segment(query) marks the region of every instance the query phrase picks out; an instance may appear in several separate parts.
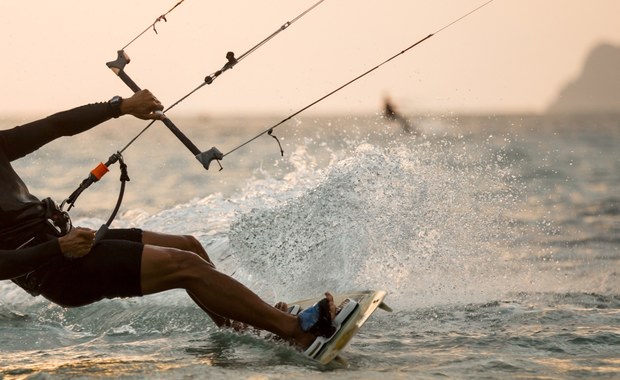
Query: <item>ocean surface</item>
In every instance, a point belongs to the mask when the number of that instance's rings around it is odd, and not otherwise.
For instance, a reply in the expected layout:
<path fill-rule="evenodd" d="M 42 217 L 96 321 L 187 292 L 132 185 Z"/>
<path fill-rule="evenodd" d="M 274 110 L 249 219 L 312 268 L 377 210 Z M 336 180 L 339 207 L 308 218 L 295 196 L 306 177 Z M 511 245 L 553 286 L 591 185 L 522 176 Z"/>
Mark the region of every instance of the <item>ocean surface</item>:
<path fill-rule="evenodd" d="M 274 130 L 285 152 L 282 158 L 275 140 L 266 135 L 225 157 L 222 172 L 215 162 L 207 172 L 163 125 L 155 124 L 123 152 L 130 178 L 123 204 L 113 227 L 135 226 L 170 233 L 195 234 L 220 269 L 244 283 L 269 302 L 318 296 L 326 290 L 338 292 L 378 288 L 389 291 L 386 301 L 395 312 L 377 311 L 342 354 L 350 364 L 321 366 L 300 356 L 287 346 L 247 335 L 217 329 L 181 290 L 141 298 L 107 300 L 81 308 L 65 309 L 38 297 L 34 299 L 8 281 L 0 282 L 0 379 L 292 379 L 303 378 L 358 379 L 620 379 L 620 115 L 547 116 L 519 115 L 423 115 L 410 118 L 420 133 L 414 137 L 377 115 L 294 118 Z M 14 164 L 35 194 L 62 202 L 98 163 L 124 147 L 147 123 L 122 117 L 79 136 L 60 139 Z M 214 145 L 225 153 L 278 122 L 281 118 L 175 118 L 175 122 L 203 151 Z M 111 172 L 84 192 L 71 212 L 74 224 L 96 228 L 108 218 L 119 191 L 119 165 L 112 166 Z M 0 118 L 1 129 L 27 121 Z"/>

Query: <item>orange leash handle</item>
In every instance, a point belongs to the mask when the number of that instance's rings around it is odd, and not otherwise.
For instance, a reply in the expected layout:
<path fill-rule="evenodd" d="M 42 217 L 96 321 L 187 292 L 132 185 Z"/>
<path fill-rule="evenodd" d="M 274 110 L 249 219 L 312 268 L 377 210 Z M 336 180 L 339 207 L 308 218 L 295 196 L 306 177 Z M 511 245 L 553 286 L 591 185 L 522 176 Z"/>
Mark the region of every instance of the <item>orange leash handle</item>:
<path fill-rule="evenodd" d="M 108 167 L 104 164 L 100 162 L 98 166 L 93 169 L 90 173 L 93 178 L 95 182 L 99 180 L 109 171 Z"/>

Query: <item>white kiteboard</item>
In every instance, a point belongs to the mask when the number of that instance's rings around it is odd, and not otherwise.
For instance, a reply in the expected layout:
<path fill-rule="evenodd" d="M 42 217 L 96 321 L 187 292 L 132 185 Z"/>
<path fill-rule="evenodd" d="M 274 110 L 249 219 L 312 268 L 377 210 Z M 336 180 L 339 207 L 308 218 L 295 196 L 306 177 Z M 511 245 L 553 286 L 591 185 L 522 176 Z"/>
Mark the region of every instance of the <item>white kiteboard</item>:
<path fill-rule="evenodd" d="M 326 364 L 335 359 L 339 362 L 346 363 L 344 359 L 339 356 L 339 354 L 378 307 L 391 313 L 392 309 L 386 305 L 383 301 L 387 294 L 385 290 L 369 290 L 359 292 L 339 294 L 333 294 L 334 302 L 337 307 L 347 310 L 347 315 L 344 320 L 339 321 L 338 314 L 335 319 L 339 324 L 339 328 L 334 335 L 321 344 L 312 344 L 310 349 L 306 351 L 305 355 L 310 358 L 322 364 Z M 325 297 L 320 297 L 292 302 L 288 303 L 289 307 L 289 311 L 296 314 L 302 310 L 312 306 Z"/>

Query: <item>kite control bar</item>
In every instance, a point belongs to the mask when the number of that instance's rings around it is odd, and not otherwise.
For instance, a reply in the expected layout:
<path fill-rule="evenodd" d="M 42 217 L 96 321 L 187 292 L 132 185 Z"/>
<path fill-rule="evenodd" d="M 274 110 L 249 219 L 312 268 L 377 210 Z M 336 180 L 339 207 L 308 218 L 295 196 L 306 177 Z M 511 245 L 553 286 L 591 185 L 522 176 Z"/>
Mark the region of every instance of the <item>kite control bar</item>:
<path fill-rule="evenodd" d="M 223 154 L 215 147 L 203 152 L 201 152 L 183 132 L 168 118 L 165 118 L 161 120 L 176 137 L 192 152 L 198 161 L 199 161 L 207 171 L 212 160 L 219 160 L 223 159 Z M 131 61 L 123 50 L 118 50 L 117 59 L 106 63 L 106 64 L 134 93 L 141 90 L 139 86 L 130 78 L 124 70 L 125 66 Z"/>

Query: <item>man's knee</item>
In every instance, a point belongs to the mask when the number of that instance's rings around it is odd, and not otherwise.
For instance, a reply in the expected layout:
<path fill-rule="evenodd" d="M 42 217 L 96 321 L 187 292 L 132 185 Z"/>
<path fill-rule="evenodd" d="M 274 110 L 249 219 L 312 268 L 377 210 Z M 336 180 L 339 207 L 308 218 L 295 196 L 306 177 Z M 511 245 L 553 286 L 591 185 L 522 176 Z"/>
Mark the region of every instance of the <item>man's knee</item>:
<path fill-rule="evenodd" d="M 147 294 L 178 287 L 185 288 L 189 287 L 212 269 L 211 265 L 195 253 L 186 250 L 182 250 L 175 248 L 168 248 L 153 246 L 146 246 L 143 253 L 142 270 L 142 282 L 143 292 Z"/>
<path fill-rule="evenodd" d="M 183 240 L 185 245 L 184 249 L 195 253 L 201 257 L 208 262 L 211 263 L 211 261 L 206 251 L 198 239 L 191 235 L 182 235 Z"/>
<path fill-rule="evenodd" d="M 180 235 L 183 240 L 183 244 L 185 245 L 184 249 L 191 251 L 195 253 L 199 253 L 195 251 L 198 251 L 203 250 L 202 247 L 201 243 L 192 235 Z"/>
<path fill-rule="evenodd" d="M 167 268 L 165 269 L 167 272 L 180 279 L 190 280 L 204 275 L 204 271 L 212 266 L 196 254 L 190 251 L 174 251 L 176 252 L 171 252 L 164 264 Z"/>

